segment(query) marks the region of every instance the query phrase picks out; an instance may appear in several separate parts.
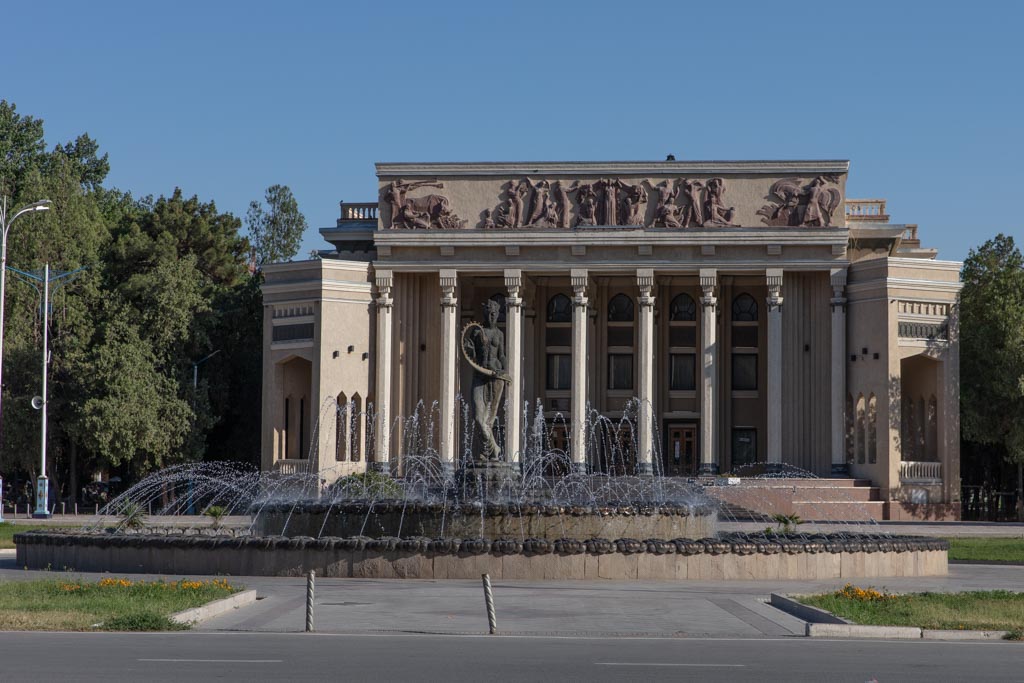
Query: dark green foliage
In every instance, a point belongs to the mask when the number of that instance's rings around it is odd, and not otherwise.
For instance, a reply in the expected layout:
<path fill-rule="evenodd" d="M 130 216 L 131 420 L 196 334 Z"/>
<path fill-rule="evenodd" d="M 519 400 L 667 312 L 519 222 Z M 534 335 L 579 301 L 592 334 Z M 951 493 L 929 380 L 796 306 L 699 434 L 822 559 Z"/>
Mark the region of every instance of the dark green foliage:
<path fill-rule="evenodd" d="M 299 210 L 297 203 L 289 187 L 280 185 L 274 185 L 266 189 L 265 197 L 266 207 L 257 201 L 251 201 L 247 216 L 247 221 L 255 265 L 261 266 L 271 263 L 291 260 L 298 251 L 303 234 L 307 227 L 306 220 Z"/>
<path fill-rule="evenodd" d="M 102 623 L 103 630 L 112 631 L 170 631 L 189 630 L 189 625 L 172 621 L 168 616 L 149 611 L 144 611 L 113 617 Z"/>

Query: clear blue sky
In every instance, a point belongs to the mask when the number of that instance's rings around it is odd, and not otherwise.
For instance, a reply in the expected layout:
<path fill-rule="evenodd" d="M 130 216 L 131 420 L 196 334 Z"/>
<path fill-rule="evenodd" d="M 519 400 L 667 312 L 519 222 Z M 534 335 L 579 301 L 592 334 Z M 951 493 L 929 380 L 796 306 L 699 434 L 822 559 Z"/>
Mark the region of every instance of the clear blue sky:
<path fill-rule="evenodd" d="M 375 200 L 374 161 L 663 159 L 667 152 L 688 159 L 849 158 L 852 163 L 848 196 L 888 198 L 893 222 L 919 222 L 925 243 L 940 248 L 940 258 L 963 259 L 969 248 L 1002 230 L 1024 241 L 1019 201 L 1024 180 L 1024 85 L 1024 5 L 1010 2 L 758 3 L 702 2 L 369 2 L 365 3 L 149 2 L 40 2 L 7 4 L 0 53 L 0 96 L 16 103 L 20 112 L 44 118 L 50 145 L 88 131 L 111 156 L 109 184 L 140 194 L 169 194 L 176 185 L 240 216 L 274 182 L 290 185 L 311 225 L 303 250 L 324 246 L 315 230 L 336 220 L 338 200 Z"/>

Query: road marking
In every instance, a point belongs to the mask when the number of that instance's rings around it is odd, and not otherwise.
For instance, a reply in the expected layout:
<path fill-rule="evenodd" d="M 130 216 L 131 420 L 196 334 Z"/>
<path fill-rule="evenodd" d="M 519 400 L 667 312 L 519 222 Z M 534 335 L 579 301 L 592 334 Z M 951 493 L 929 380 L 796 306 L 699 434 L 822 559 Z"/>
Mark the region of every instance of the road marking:
<path fill-rule="evenodd" d="M 178 658 L 141 658 L 136 661 L 143 662 L 161 662 L 206 663 L 282 663 L 284 660 L 276 659 L 202 659 Z"/>
<path fill-rule="evenodd" d="M 745 668 L 745 665 L 739 664 L 719 664 L 697 663 L 666 663 L 630 662 L 595 662 L 595 665 L 609 666 L 658 667 L 698 667 L 721 668 Z"/>

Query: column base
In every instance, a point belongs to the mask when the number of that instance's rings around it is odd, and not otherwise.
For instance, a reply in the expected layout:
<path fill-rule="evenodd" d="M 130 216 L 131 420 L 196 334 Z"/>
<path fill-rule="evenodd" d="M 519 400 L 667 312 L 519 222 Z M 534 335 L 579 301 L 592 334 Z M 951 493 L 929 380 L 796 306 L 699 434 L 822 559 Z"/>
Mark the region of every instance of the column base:
<path fill-rule="evenodd" d="M 717 476 L 720 471 L 719 465 L 716 463 L 701 463 L 698 472 L 699 476 Z"/>
<path fill-rule="evenodd" d="M 848 477 L 850 474 L 850 466 L 846 463 L 833 463 L 831 466 L 831 475 L 841 477 Z"/>
<path fill-rule="evenodd" d="M 649 462 L 637 462 L 637 476 L 653 476 L 654 472 L 653 464 Z"/>

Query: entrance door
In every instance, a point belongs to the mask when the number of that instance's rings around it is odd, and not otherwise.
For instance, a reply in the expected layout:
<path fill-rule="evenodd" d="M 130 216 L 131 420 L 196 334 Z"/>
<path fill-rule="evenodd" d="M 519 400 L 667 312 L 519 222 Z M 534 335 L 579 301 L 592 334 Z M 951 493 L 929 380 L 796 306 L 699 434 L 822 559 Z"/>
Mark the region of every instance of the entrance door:
<path fill-rule="evenodd" d="M 731 466 L 733 470 L 739 467 L 757 462 L 757 437 L 756 429 L 744 427 L 738 427 L 733 429 L 732 434 L 732 451 Z"/>
<path fill-rule="evenodd" d="M 687 425 L 670 425 L 668 429 L 668 447 L 664 453 L 663 464 L 665 476 L 678 476 L 689 477 L 696 476 L 698 461 L 696 446 L 696 425 L 691 424 Z"/>

